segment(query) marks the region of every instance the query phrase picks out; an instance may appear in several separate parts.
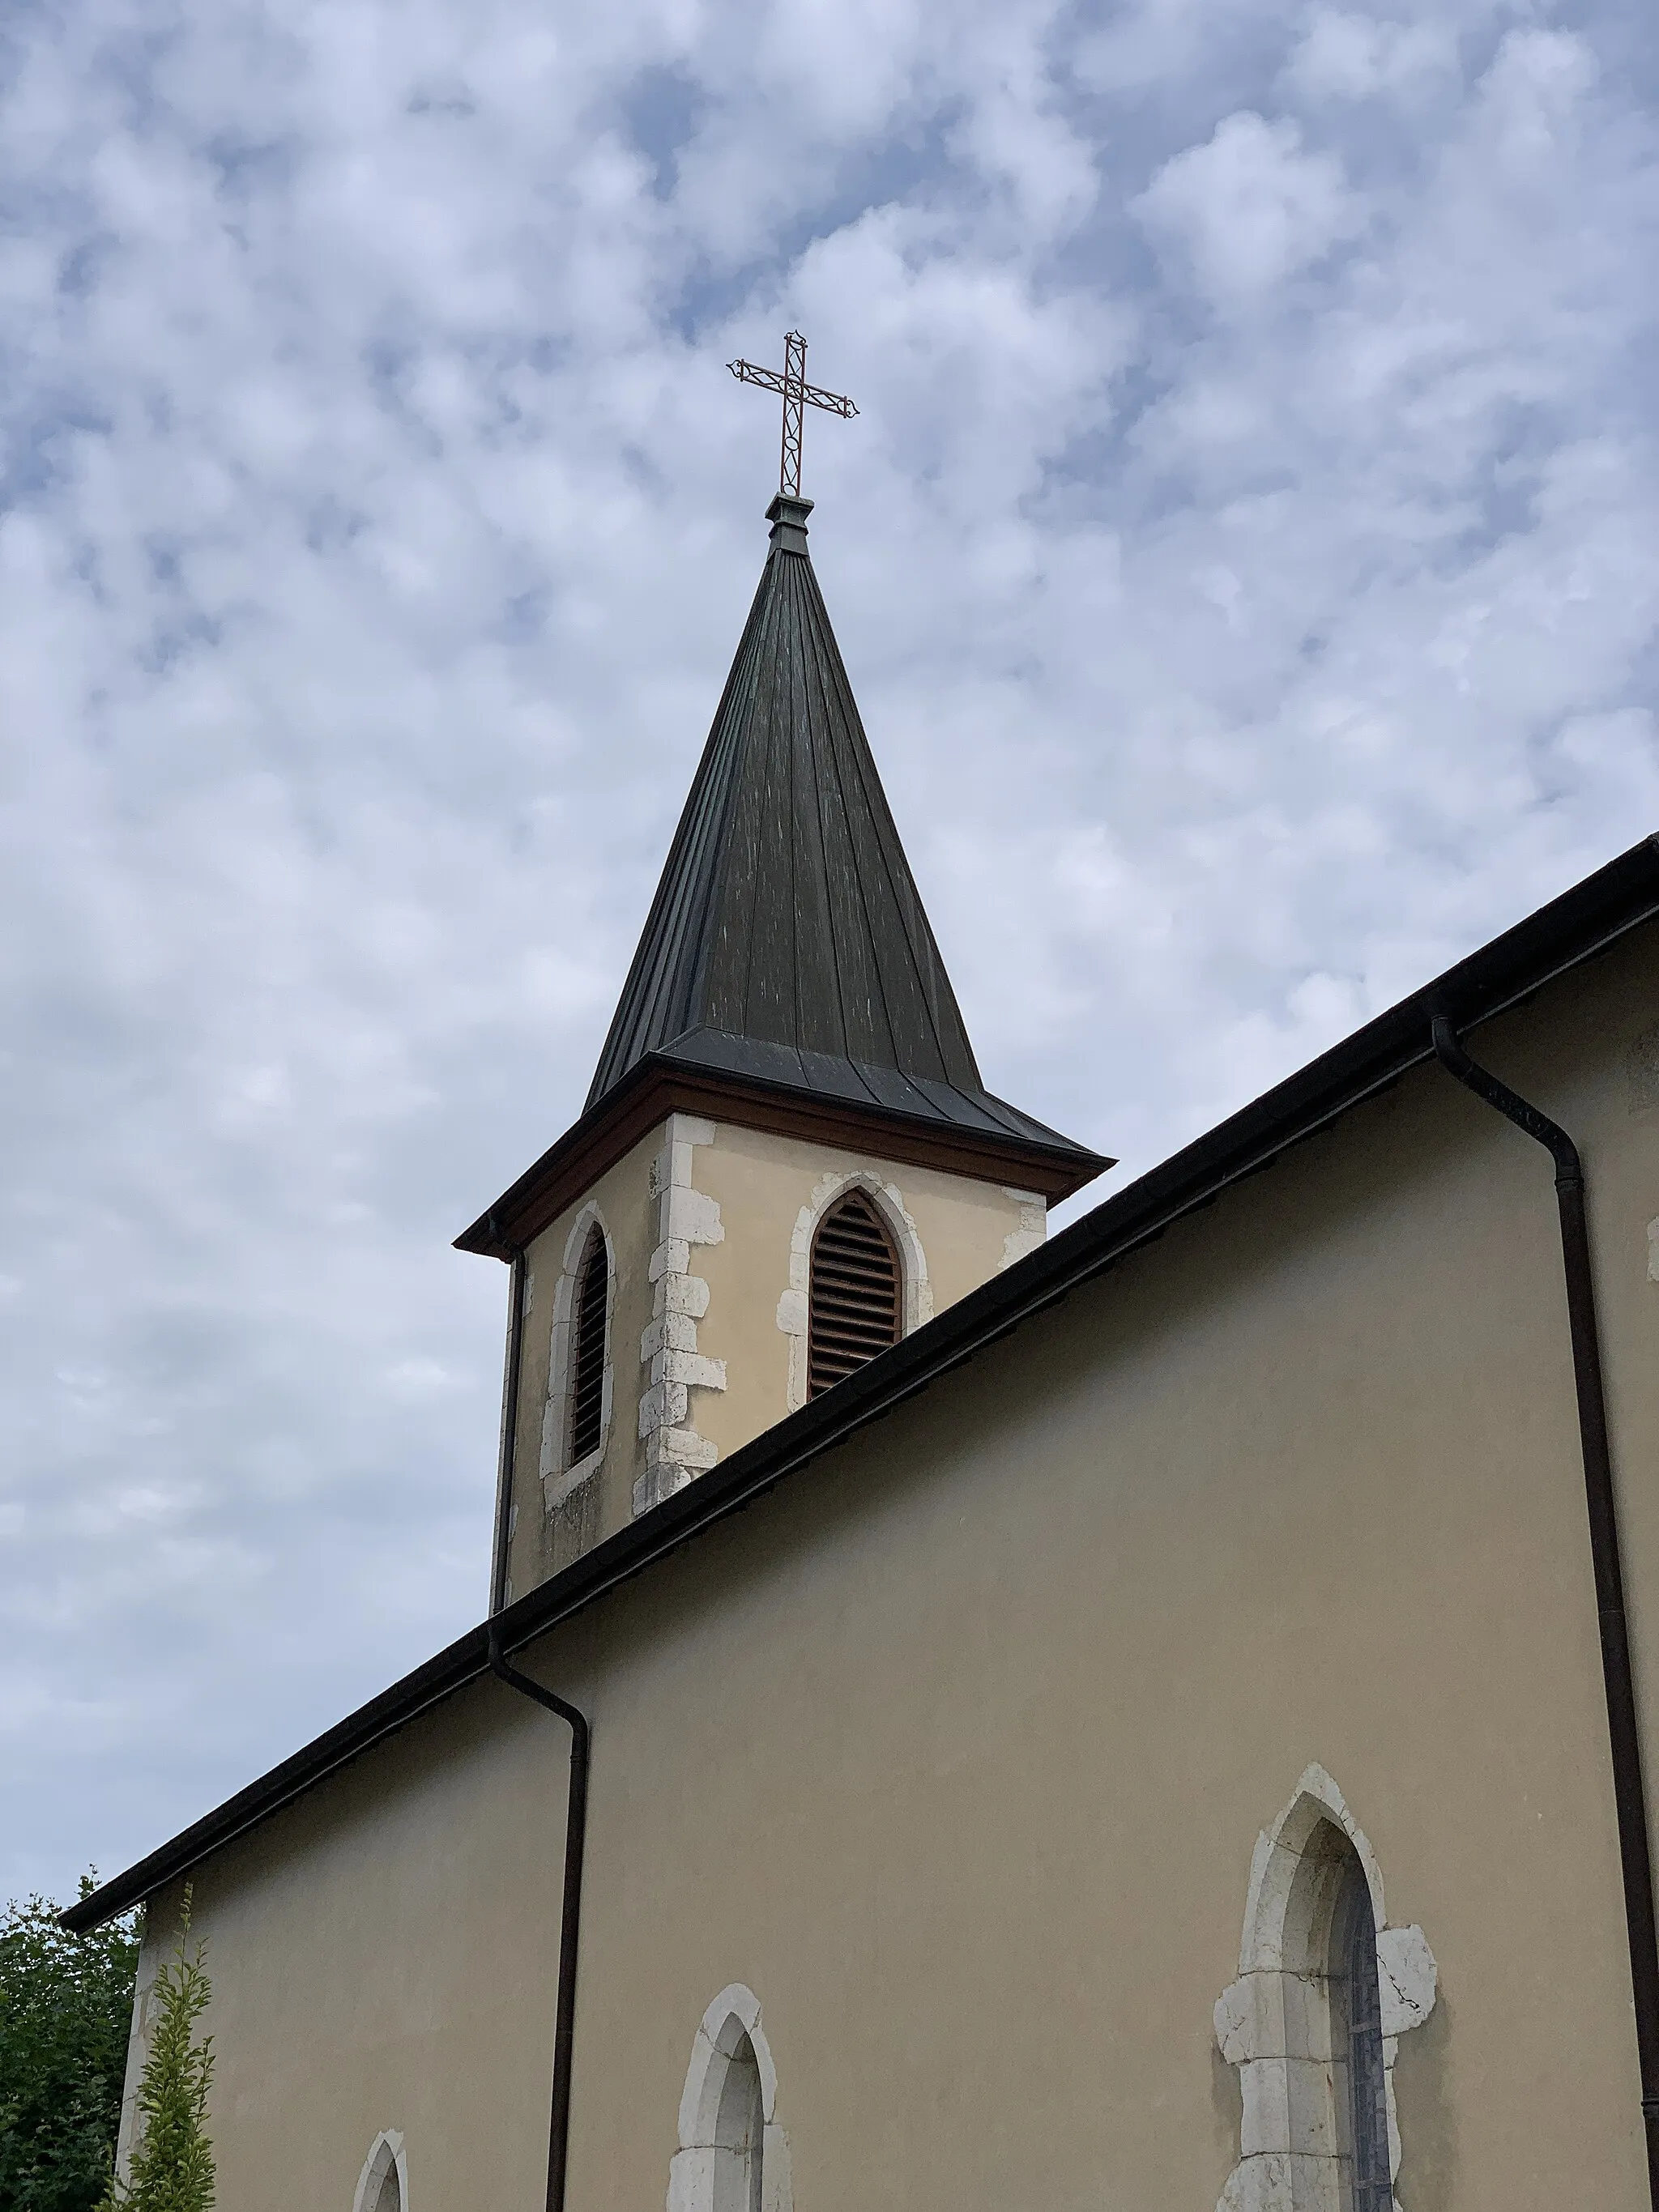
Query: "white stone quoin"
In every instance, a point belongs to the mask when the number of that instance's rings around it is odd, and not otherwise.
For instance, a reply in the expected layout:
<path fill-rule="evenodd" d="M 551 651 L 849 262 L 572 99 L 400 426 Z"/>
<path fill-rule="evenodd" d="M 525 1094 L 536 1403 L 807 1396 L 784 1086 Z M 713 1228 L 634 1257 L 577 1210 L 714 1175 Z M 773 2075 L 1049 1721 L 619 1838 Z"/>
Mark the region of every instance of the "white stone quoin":
<path fill-rule="evenodd" d="M 692 1251 L 725 1241 L 718 1202 L 694 1188 L 693 1148 L 715 1142 L 715 1125 L 699 1117 L 675 1113 L 665 1124 L 664 1144 L 652 1170 L 652 1191 L 659 1204 L 659 1241 L 648 1267 L 653 1290 L 653 1320 L 641 1336 L 640 1358 L 649 1380 L 639 1403 L 639 1434 L 646 1447 L 646 1468 L 632 1490 L 635 1514 L 641 1514 L 715 1463 L 716 1446 L 699 1435 L 690 1418 L 690 1390 L 726 1389 L 726 1364 L 698 1353 L 696 1326 L 708 1310 L 708 1281 L 691 1272 Z"/>
<path fill-rule="evenodd" d="M 1000 1269 L 1005 1270 L 1044 1244 L 1047 1231 L 1047 1202 L 1041 1195 L 1004 1185 L 1004 1194 L 1019 1206 L 1019 1226 L 1005 1236 Z"/>

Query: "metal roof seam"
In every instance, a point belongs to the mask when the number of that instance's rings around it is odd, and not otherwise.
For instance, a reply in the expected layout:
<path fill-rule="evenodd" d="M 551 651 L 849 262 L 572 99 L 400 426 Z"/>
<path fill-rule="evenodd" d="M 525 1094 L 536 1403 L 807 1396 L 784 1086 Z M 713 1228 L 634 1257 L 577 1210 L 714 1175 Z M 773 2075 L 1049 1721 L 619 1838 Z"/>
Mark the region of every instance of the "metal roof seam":
<path fill-rule="evenodd" d="M 866 738 L 861 750 L 854 749 L 851 764 L 873 824 L 873 842 L 917 982 L 921 1011 L 930 1029 L 942 1079 L 954 1084 L 952 1054 L 958 1049 L 974 1082 L 981 1080 L 971 1041 L 908 863 L 894 817 Z M 819 597 L 830 662 L 829 681 L 845 722 L 863 735 L 862 722 L 839 649 Z M 947 1009 L 953 1034 L 948 1046 L 943 1031 L 941 1016 Z M 892 855 L 896 854 L 900 872 L 896 875 Z"/>

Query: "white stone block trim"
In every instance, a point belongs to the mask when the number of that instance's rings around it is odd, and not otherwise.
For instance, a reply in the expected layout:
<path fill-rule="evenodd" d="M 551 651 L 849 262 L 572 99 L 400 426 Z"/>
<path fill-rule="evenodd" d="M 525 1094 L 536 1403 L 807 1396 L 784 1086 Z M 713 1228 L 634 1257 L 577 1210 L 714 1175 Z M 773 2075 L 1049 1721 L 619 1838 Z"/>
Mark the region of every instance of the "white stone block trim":
<path fill-rule="evenodd" d="M 696 1189 L 693 1182 L 693 1150 L 715 1143 L 716 1125 L 700 1117 L 676 1113 L 665 1123 L 663 1146 L 652 1168 L 651 1194 L 659 1202 L 658 1239 L 647 1271 L 653 1287 L 653 1319 L 641 1337 L 640 1360 L 649 1378 L 639 1401 L 638 1433 L 646 1448 L 646 1468 L 633 1486 L 633 1510 L 637 1517 L 716 1462 L 717 1448 L 698 1434 L 691 1417 L 690 1390 L 726 1389 L 726 1364 L 698 1353 L 696 1325 L 707 1314 L 709 1293 L 707 1280 L 690 1272 L 692 1250 L 725 1241 L 718 1201 Z"/>
<path fill-rule="evenodd" d="M 788 1287 L 778 1298 L 776 1327 L 790 1339 L 787 1404 L 791 1412 L 805 1405 L 807 1400 L 809 1307 L 811 1248 L 817 1224 L 826 1210 L 850 1187 L 865 1189 L 877 1206 L 896 1241 L 901 1260 L 902 1333 L 907 1335 L 933 1316 L 933 1293 L 919 1233 L 897 1187 L 884 1180 L 877 1167 L 863 1166 L 849 1171 L 825 1173 L 815 1186 L 810 1202 L 799 1210 L 791 1240 Z"/>
<path fill-rule="evenodd" d="M 609 1443 L 613 1402 L 613 1315 L 618 1282 L 613 1239 L 596 1201 L 589 1200 L 579 1212 L 568 1235 L 554 1297 L 546 1401 L 544 1408 L 539 1465 L 546 1509 L 551 1512 L 598 1472 Z M 592 1229 L 597 1224 L 605 1241 L 607 1268 L 605 1361 L 603 1377 L 600 1440 L 597 1448 L 577 1462 L 568 1462 L 574 1301 L 579 1268 Z"/>
<path fill-rule="evenodd" d="M 1437 2001 L 1437 1966 L 1420 1927 L 1389 1928 L 1381 1872 L 1375 1853 L 1328 1771 L 1316 1764 L 1305 1769 L 1289 1802 L 1257 1841 L 1252 1863 L 1237 1978 L 1213 2008 L 1215 2033 L 1222 2057 L 1239 2071 L 1243 2105 L 1240 2156 L 1218 2201 L 1218 2212 L 1340 2212 L 1340 2164 L 1334 2102 L 1331 2021 L 1316 1912 L 1317 1885 L 1306 1850 L 1325 1822 L 1337 1827 L 1352 1844 L 1369 1888 L 1376 1928 L 1391 2176 L 1398 2177 L 1401 2154 L 1393 2082 L 1399 2037 L 1425 2021 Z"/>
<path fill-rule="evenodd" d="M 139 2087 L 149 2055 L 155 1988 L 165 1956 L 158 1914 L 149 1913 L 149 1929 L 142 1942 L 136 1978 L 123 2096 L 117 2139 L 116 2174 L 124 2184 L 127 2180 L 131 2160 L 138 2139 L 140 2120 L 137 2102 Z"/>
<path fill-rule="evenodd" d="M 398 2212 L 409 2212 L 407 2161 L 403 2133 L 396 2130 L 383 2130 L 372 2146 L 359 2178 L 351 2212 L 378 2212 L 387 2176 L 396 2169 Z"/>
<path fill-rule="evenodd" d="M 1004 1194 L 1019 1207 L 1019 1226 L 1005 1236 L 1000 1273 L 1041 1247 L 1046 1240 L 1046 1201 L 1040 1194 L 1004 1186 Z"/>
<path fill-rule="evenodd" d="M 722 1990 L 707 2009 L 696 2033 L 679 2107 L 678 2151 L 671 2161 L 666 2212 L 715 2212 L 719 2161 L 726 2153 L 719 2141 L 718 2119 L 730 2061 L 745 2036 L 753 2051 L 760 2082 L 763 2125 L 761 2212 L 793 2212 L 793 2191 L 787 2136 L 777 2117 L 777 2073 L 763 2027 L 760 2002 L 745 1985 L 733 1983 Z"/>

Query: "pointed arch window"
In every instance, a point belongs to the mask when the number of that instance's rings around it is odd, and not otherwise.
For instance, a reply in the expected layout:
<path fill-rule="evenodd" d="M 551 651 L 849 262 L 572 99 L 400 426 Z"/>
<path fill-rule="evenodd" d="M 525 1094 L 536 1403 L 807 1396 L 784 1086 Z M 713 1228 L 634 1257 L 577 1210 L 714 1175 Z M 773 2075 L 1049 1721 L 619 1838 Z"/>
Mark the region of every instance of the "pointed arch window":
<path fill-rule="evenodd" d="M 578 1269 L 573 1307 L 573 1340 L 570 1364 L 568 1465 L 577 1465 L 599 1449 L 603 1438 L 605 1356 L 609 1299 L 609 1255 L 604 1234 L 597 1220 L 591 1228 Z"/>
<path fill-rule="evenodd" d="M 1222 2196 L 1224 2205 L 1249 2203 L 1255 2212 L 1295 2212 L 1314 2203 L 1334 2212 L 1392 2212 L 1400 2149 L 1391 2076 L 1399 2039 L 1426 2020 L 1435 2003 L 1437 1970 L 1420 1927 L 1389 1924 L 1376 1856 L 1327 1771 L 1310 1765 L 1277 1822 L 1260 1836 L 1253 1858 L 1238 1978 L 1224 1993 L 1214 2011 L 1221 2056 L 1239 2069 L 1244 2122 L 1240 2159 Z"/>
<path fill-rule="evenodd" d="M 1346 2074 L 1343 2099 L 1349 2194 L 1353 2212 L 1393 2212 L 1388 2112 L 1388 2091 L 1382 2028 L 1376 1922 L 1368 1883 L 1350 1845 L 1341 1888 L 1333 1917 L 1330 1980 L 1333 1998 L 1334 2057 Z"/>
<path fill-rule="evenodd" d="M 408 2212 L 404 2136 L 399 2133 L 386 2130 L 377 2138 L 361 2172 L 354 2202 L 354 2212 Z"/>
<path fill-rule="evenodd" d="M 679 2148 L 670 2167 L 668 2202 L 678 2212 L 793 2212 L 788 2137 L 777 2116 L 777 2076 L 762 2024 L 759 2002 L 744 1984 L 732 1984 L 708 2007 L 694 2041 L 678 2115 Z"/>
<path fill-rule="evenodd" d="M 852 1188 L 828 1209 L 818 1224 L 811 1249 L 808 1314 L 808 1395 L 817 1396 L 899 1340 L 902 1319 L 902 1281 L 899 1257 L 894 1240 L 873 1201 L 863 1189 Z"/>
<path fill-rule="evenodd" d="M 715 2130 L 713 2212 L 761 2212 L 764 2131 L 763 2088 L 757 2060 L 750 2040 L 745 2033 L 732 2054 L 720 2094 Z"/>

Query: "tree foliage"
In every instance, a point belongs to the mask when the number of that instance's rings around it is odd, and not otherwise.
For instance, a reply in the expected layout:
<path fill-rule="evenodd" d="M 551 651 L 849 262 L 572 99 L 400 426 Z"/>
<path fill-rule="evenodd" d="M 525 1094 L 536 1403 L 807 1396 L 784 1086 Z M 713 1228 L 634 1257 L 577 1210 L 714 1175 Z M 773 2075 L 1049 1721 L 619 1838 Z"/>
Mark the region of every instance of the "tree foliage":
<path fill-rule="evenodd" d="M 151 1997 L 148 2054 L 137 2093 L 139 2133 L 125 2185 L 112 2179 L 97 2212 L 210 2212 L 216 2197 L 215 2166 L 206 2121 L 213 2062 L 210 2036 L 196 2041 L 195 2025 L 210 2001 L 210 1984 L 204 1966 L 203 1943 L 191 1942 L 191 1888 L 185 1885 L 179 1938 L 172 1958 L 159 1972 Z"/>
<path fill-rule="evenodd" d="M 0 2212 L 92 2212 L 103 2188 L 118 2128 L 130 2031 L 138 1944 L 136 1915 L 116 1920 L 85 1936 L 72 1936 L 60 1927 L 56 1904 L 37 1895 L 8 1903 L 0 1919 Z M 95 1884 L 89 1875 L 80 1885 L 83 1897 Z"/>

